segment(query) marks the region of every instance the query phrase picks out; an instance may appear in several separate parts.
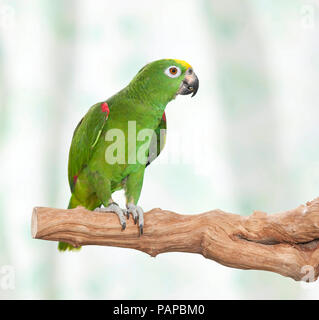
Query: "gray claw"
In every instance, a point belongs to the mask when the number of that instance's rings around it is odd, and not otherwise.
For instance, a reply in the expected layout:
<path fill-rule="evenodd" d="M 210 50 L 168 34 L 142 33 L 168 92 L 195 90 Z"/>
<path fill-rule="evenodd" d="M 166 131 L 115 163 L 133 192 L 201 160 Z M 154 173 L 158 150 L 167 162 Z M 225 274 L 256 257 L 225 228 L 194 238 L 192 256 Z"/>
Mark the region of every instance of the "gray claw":
<path fill-rule="evenodd" d="M 128 204 L 127 207 L 127 212 L 132 214 L 134 221 L 134 222 L 136 225 L 138 220 L 139 222 L 139 235 L 141 235 L 143 234 L 144 218 L 144 213 L 142 208 L 133 204 Z"/>

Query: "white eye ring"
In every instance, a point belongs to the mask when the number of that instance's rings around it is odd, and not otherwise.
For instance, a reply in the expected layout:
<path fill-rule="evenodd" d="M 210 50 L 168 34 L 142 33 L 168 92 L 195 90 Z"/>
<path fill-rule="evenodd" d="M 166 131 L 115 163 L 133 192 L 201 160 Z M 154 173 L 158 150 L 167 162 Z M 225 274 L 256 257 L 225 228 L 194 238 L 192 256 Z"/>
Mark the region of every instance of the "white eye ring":
<path fill-rule="evenodd" d="M 165 70 L 165 74 L 170 77 L 172 78 L 176 78 L 180 76 L 181 75 L 181 71 L 179 67 L 173 65 L 169 67 Z"/>

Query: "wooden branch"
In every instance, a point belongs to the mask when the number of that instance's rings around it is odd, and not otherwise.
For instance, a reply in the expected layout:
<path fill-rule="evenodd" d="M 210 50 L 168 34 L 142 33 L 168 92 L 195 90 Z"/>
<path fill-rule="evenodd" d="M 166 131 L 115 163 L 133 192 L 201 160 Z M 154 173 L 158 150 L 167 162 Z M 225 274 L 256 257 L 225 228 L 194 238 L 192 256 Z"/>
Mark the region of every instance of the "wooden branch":
<path fill-rule="evenodd" d="M 268 215 L 263 212 L 255 211 L 251 216 L 246 217 L 217 210 L 195 215 L 183 215 L 157 208 L 145 213 L 145 221 L 144 234 L 139 238 L 137 227 L 130 218 L 124 231 L 122 231 L 117 216 L 111 213 L 91 212 L 82 207 L 67 210 L 41 207 L 34 208 L 32 218 L 32 238 L 68 242 L 74 246 L 87 245 L 103 245 L 137 249 L 153 256 L 166 252 L 181 252 L 198 253 L 208 258 L 230 267 L 242 269 L 254 269 L 271 271 L 298 280 L 315 281 L 319 273 L 319 197 L 312 201 L 295 209 L 286 212 Z"/>

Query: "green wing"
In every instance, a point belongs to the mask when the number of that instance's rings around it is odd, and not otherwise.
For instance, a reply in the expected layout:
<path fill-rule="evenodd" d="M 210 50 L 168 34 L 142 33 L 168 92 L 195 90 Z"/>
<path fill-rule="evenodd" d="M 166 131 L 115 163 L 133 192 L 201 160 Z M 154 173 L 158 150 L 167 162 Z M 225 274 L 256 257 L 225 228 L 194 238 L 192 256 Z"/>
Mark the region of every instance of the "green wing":
<path fill-rule="evenodd" d="M 80 121 L 75 130 L 73 136 L 69 153 L 68 172 L 68 178 L 71 191 L 72 193 L 74 190 L 74 188 L 77 177 L 86 166 L 91 158 L 96 144 L 100 136 L 105 124 L 107 119 L 108 113 L 102 111 L 101 106 L 102 103 L 97 103 L 91 107 L 84 117 Z"/>
<path fill-rule="evenodd" d="M 166 128 L 167 130 L 166 117 L 165 112 L 164 112 L 160 123 L 156 130 L 152 138 L 151 144 L 149 150 L 148 160 L 146 164 L 146 167 L 159 156 L 160 153 L 163 149 L 165 145 L 166 139 Z"/>

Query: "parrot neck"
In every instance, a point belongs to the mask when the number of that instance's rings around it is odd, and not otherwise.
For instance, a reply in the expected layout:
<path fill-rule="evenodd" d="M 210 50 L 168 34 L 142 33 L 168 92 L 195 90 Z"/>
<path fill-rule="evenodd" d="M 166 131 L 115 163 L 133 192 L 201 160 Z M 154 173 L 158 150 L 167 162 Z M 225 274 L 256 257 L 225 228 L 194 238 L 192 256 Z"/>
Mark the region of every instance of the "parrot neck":
<path fill-rule="evenodd" d="M 159 115 L 162 116 L 167 104 L 175 97 L 168 97 L 167 95 L 163 94 L 156 89 L 158 88 L 149 88 L 146 84 L 134 83 L 134 82 L 129 84 L 126 88 L 128 95 L 129 96 L 148 106 Z"/>
<path fill-rule="evenodd" d="M 161 121 L 164 112 L 167 104 L 170 100 L 159 96 L 158 92 L 152 91 L 148 89 L 141 90 L 139 86 L 133 85 L 129 85 L 121 90 L 116 96 L 120 98 L 124 98 L 126 101 L 129 100 L 128 104 L 124 103 L 126 109 L 125 115 L 132 120 L 136 120 L 136 124 L 137 128 L 147 128 L 155 130 L 158 126 Z"/>

